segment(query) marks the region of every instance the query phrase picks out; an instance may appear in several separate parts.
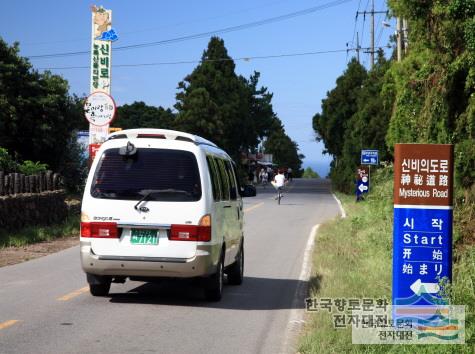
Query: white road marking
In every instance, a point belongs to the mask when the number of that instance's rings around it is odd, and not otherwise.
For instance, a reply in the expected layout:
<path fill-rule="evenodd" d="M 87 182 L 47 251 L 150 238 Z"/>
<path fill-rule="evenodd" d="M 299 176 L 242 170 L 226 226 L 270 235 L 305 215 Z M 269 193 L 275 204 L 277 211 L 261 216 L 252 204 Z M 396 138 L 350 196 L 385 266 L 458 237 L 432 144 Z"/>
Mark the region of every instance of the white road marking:
<path fill-rule="evenodd" d="M 334 193 L 332 193 L 332 194 L 334 198 L 337 202 L 339 206 L 341 215 L 341 218 L 346 218 L 347 216 L 345 211 L 340 200 L 338 199 Z"/>
<path fill-rule="evenodd" d="M 313 250 L 318 229 L 321 224 L 317 224 L 313 226 L 308 239 L 304 253 L 303 261 L 301 271 L 298 279 L 299 281 L 294 296 L 285 335 L 282 351 L 284 353 L 295 353 L 294 342 L 298 333 L 305 322 L 304 317 L 305 309 L 300 308 L 303 300 L 308 294 L 308 283 L 311 274 Z"/>

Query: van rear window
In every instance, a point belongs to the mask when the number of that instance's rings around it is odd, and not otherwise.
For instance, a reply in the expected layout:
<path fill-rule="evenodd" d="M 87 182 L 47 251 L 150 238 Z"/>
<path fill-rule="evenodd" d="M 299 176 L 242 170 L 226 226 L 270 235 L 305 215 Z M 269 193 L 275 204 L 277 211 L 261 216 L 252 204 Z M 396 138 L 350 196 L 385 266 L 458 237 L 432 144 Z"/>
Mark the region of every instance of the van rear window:
<path fill-rule="evenodd" d="M 197 162 L 193 153 L 187 151 L 164 149 L 138 148 L 137 153 L 131 156 L 121 156 L 118 149 L 107 149 L 100 158 L 91 186 L 91 194 L 94 198 L 107 199 L 136 200 L 142 199 L 152 201 L 174 201 L 179 202 L 198 201 L 202 196 L 200 177 Z"/>

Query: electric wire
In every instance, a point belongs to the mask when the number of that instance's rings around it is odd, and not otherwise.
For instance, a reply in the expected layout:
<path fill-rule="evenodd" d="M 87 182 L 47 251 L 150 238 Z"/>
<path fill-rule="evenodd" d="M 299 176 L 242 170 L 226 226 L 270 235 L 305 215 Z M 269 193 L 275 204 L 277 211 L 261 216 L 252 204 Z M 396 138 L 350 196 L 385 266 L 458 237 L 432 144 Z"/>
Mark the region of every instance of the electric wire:
<path fill-rule="evenodd" d="M 290 13 L 257 21 L 230 27 L 200 33 L 163 40 L 117 47 L 113 49 L 115 52 L 125 50 L 136 49 L 162 45 L 180 42 L 207 37 L 211 35 L 222 34 L 246 29 L 265 25 L 286 20 L 297 17 L 306 15 L 346 3 L 353 0 L 336 0 L 321 5 Z M 58 53 L 51 54 L 33 55 L 25 56 L 31 59 L 44 59 L 82 55 L 86 55 L 90 53 L 90 49 L 85 51 L 81 51 Z"/>
<path fill-rule="evenodd" d="M 272 59 L 316 55 L 338 53 L 342 53 L 351 50 L 356 50 L 356 48 L 346 48 L 344 49 L 326 50 L 309 52 L 295 53 L 289 53 L 273 55 L 257 56 L 247 56 L 232 58 L 207 59 L 201 60 L 187 60 L 164 62 L 139 63 L 123 64 L 114 64 L 111 66 L 117 68 L 122 67 L 137 67 L 156 66 L 171 65 L 194 64 L 200 64 L 206 62 L 240 61 L 262 60 L 267 59 Z M 58 70 L 81 69 L 90 69 L 90 66 L 66 66 L 64 67 L 40 67 L 36 70 Z M 362 50 L 368 50 L 371 48 L 359 48 Z M 377 49 L 386 48 L 384 47 L 378 47 Z"/>

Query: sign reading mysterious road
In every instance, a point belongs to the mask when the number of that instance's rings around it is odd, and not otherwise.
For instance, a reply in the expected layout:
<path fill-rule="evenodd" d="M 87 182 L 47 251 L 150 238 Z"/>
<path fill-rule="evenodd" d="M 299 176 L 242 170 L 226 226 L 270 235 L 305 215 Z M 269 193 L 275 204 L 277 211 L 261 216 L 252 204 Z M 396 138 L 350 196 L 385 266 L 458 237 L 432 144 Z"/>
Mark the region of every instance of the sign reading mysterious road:
<path fill-rule="evenodd" d="M 440 288 L 439 283 L 445 279 L 450 280 L 452 268 L 452 223 L 453 145 L 419 144 L 395 144 L 394 181 L 393 286 L 392 292 L 393 304 L 398 305 L 425 305 L 437 302 L 440 297 Z"/>
<path fill-rule="evenodd" d="M 378 165 L 379 163 L 379 154 L 378 150 L 361 150 L 361 164 L 364 165 Z"/>

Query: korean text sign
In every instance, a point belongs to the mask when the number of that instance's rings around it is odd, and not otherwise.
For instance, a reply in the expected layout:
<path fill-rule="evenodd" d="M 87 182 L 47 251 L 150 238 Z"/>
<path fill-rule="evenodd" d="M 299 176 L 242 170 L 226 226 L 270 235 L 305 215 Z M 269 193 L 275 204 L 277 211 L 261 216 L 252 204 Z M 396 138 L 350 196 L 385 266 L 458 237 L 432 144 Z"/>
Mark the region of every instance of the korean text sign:
<path fill-rule="evenodd" d="M 400 305 L 413 304 L 417 305 L 432 304 L 440 297 L 440 282 L 445 279 L 451 280 L 452 262 L 452 234 L 453 154 L 453 145 L 429 144 L 395 144 L 394 183 L 394 221 L 393 244 L 393 304 Z"/>

